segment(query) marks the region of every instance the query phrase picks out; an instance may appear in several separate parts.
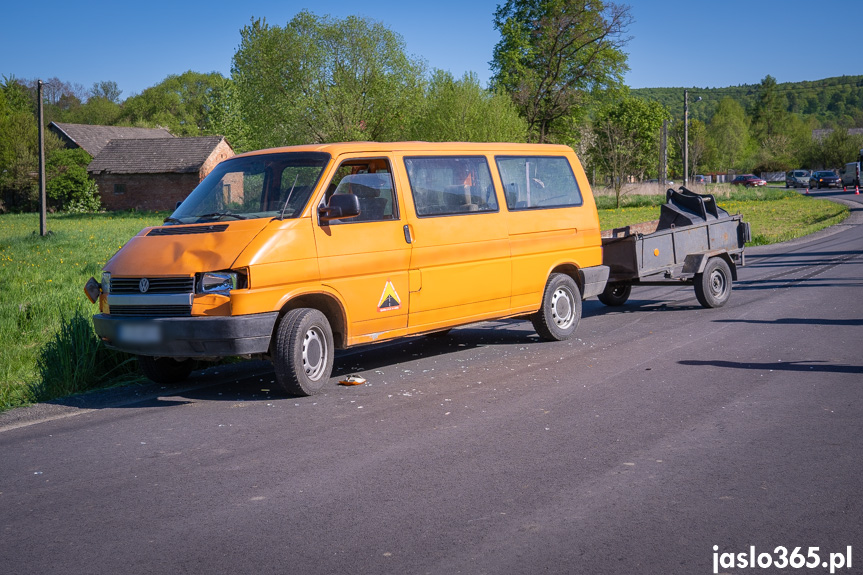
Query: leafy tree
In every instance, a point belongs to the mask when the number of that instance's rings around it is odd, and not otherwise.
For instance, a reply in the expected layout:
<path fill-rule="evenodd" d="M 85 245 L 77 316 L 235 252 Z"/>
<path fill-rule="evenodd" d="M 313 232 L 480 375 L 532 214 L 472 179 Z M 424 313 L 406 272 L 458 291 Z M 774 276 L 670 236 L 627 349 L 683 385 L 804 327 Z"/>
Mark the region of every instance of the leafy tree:
<path fill-rule="evenodd" d="M 46 161 L 46 190 L 49 206 L 55 209 L 79 213 L 98 211 L 101 206 L 96 185 L 87 172 L 87 166 L 92 159 L 90 155 L 81 148 L 75 149 L 58 149 L 49 154 Z"/>
<path fill-rule="evenodd" d="M 848 129 L 840 128 L 834 130 L 824 137 L 813 144 L 810 154 L 810 165 L 814 168 L 821 168 L 834 169 L 842 167 L 847 163 L 857 159 L 863 146 L 863 136 L 849 134 Z"/>
<path fill-rule="evenodd" d="M 778 92 L 776 80 L 768 74 L 761 82 L 752 115 L 752 129 L 754 137 L 760 142 L 784 132 L 783 128 L 788 115 L 787 110 L 787 101 L 784 95 Z"/>
<path fill-rule="evenodd" d="M 491 66 L 494 73 L 492 80 L 494 86 L 510 94 L 527 122 L 531 141 L 547 142 L 555 122 L 571 114 L 574 108 L 585 102 L 589 91 L 620 85 L 626 69 L 626 54 L 621 50 L 628 40 L 624 35 L 632 20 L 628 6 L 593 0 L 507 0 L 504 5 L 499 5 L 494 16 L 494 24 L 502 38 L 495 47 Z"/>
<path fill-rule="evenodd" d="M 621 196 L 626 193 L 625 184 L 631 177 L 641 179 L 647 171 L 658 165 L 658 143 L 662 122 L 669 117 L 667 110 L 656 102 L 648 102 L 642 99 L 626 95 L 599 110 L 593 124 L 593 144 L 590 150 L 591 161 L 611 178 L 617 206 L 619 208 Z"/>
<path fill-rule="evenodd" d="M 301 11 L 284 28 L 268 25 L 265 20 L 255 20 L 241 31 L 241 44 L 233 60 L 232 73 L 236 94 L 235 102 L 248 129 L 251 144 L 257 147 L 304 143 L 352 140 L 381 140 L 398 139 L 405 134 L 416 107 L 422 96 L 424 64 L 406 55 L 402 38 L 381 23 L 354 16 L 340 20 Z"/>
<path fill-rule="evenodd" d="M 92 98 L 101 98 L 117 104 L 121 104 L 120 96 L 122 92 L 119 88 L 118 84 L 114 81 L 101 81 L 93 84 L 90 96 Z"/>
<path fill-rule="evenodd" d="M 248 127 L 242 116 L 237 96 L 236 84 L 230 79 L 222 78 L 208 93 L 206 105 L 208 112 L 205 118 L 204 132 L 210 134 L 217 134 L 225 136 L 228 141 L 236 152 L 250 151 L 254 148 Z"/>
<path fill-rule="evenodd" d="M 5 78 L 0 86 L 0 190 L 3 194 L 0 204 L 0 211 L 7 209 L 31 209 L 38 201 L 37 182 L 32 175 L 38 171 L 38 131 L 32 103 L 26 86 L 13 77 Z"/>
<path fill-rule="evenodd" d="M 508 96 L 483 89 L 475 73 L 467 73 L 459 80 L 455 80 L 451 73 L 436 69 L 432 75 L 421 109 L 412 122 L 410 139 L 429 141 L 525 141 L 527 126 Z"/>
<path fill-rule="evenodd" d="M 722 171 L 728 171 L 738 169 L 743 165 L 750 139 L 749 132 L 749 124 L 744 110 L 738 102 L 730 98 L 724 98 L 720 104 L 708 127 L 708 137 L 717 168 Z"/>
<path fill-rule="evenodd" d="M 84 104 L 70 108 L 68 112 L 64 115 L 65 121 L 73 123 L 97 125 L 117 125 L 122 111 L 121 105 L 105 97 L 90 97 Z"/>
<path fill-rule="evenodd" d="M 222 85 L 224 78 L 218 73 L 201 74 L 190 70 L 180 75 L 170 75 L 160 83 L 144 90 L 141 94 L 130 97 L 123 104 L 118 121 L 144 127 L 165 127 L 176 136 L 197 136 L 207 134 L 207 115 L 210 111 L 210 95 L 213 90 Z"/>

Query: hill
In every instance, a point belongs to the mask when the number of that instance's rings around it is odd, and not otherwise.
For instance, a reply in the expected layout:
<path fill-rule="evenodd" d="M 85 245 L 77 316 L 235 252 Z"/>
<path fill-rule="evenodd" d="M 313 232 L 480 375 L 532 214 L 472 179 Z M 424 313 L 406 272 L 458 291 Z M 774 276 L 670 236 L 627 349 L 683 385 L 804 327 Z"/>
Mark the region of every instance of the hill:
<path fill-rule="evenodd" d="M 785 99 L 786 111 L 800 115 L 802 119 L 814 118 L 820 127 L 827 128 L 843 127 L 848 128 L 863 127 L 863 75 L 828 78 L 814 81 L 782 83 L 776 85 L 776 92 Z M 734 98 L 748 111 L 753 110 L 761 84 L 745 84 L 721 88 L 689 88 L 691 118 L 707 122 L 713 116 L 721 100 L 726 97 Z M 683 87 L 676 88 L 643 88 L 630 90 L 634 95 L 663 104 L 672 114 L 683 113 Z M 699 102 L 694 101 L 699 97 L 703 99 Z"/>

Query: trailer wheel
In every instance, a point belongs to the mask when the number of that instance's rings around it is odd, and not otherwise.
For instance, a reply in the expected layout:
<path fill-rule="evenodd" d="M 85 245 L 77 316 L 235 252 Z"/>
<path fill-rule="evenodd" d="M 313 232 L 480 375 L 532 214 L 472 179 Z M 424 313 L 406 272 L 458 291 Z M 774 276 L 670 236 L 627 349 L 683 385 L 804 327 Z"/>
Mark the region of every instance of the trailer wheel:
<path fill-rule="evenodd" d="M 694 275 L 694 285 L 696 296 L 700 304 L 706 308 L 717 308 L 723 306 L 729 299 L 732 287 L 732 274 L 728 264 L 722 257 L 713 257 L 708 260 L 703 273 Z"/>
<path fill-rule="evenodd" d="M 171 357 L 156 357 L 139 355 L 137 358 L 140 369 L 147 378 L 156 383 L 163 384 L 173 384 L 185 380 L 195 368 L 198 363 L 192 359 L 184 359 L 178 360 Z"/>
<path fill-rule="evenodd" d="M 330 325 L 324 314 L 313 308 L 299 308 L 287 312 L 280 321 L 277 331 L 272 354 L 277 383 L 289 394 L 307 396 L 312 395 L 320 391 L 329 379 L 334 361 L 334 340 Z"/>
<path fill-rule="evenodd" d="M 548 341 L 561 341 L 569 339 L 575 332 L 580 319 L 582 310 L 581 293 L 575 281 L 568 275 L 554 272 L 549 278 L 544 291 L 541 308 L 530 317 L 534 328 L 542 339 Z"/>
<path fill-rule="evenodd" d="M 597 296 L 600 302 L 607 306 L 623 306 L 630 296 L 632 287 L 630 283 L 624 282 L 608 283 L 602 293 Z"/>

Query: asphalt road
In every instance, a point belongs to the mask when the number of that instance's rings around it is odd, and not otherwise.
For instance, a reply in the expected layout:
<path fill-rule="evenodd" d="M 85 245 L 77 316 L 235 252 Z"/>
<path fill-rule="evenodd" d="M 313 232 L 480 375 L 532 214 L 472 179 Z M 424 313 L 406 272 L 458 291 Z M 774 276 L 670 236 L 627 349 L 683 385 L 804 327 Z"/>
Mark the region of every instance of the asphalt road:
<path fill-rule="evenodd" d="M 636 288 L 627 306 L 611 309 L 589 300 L 575 341 L 541 344 L 527 322 L 501 321 L 455 330 L 446 339 L 419 338 L 344 355 L 336 363 L 336 374 L 360 373 L 369 383 L 354 387 L 333 386 L 313 398 L 284 398 L 275 393 L 272 371 L 264 364 L 239 364 L 196 374 L 184 388 L 119 390 L 63 405 L 46 405 L 0 416 L 0 570 L 7 574 L 294 573 L 503 574 L 568 573 L 829 573 L 828 562 L 851 556 L 853 566 L 834 569 L 836 573 L 863 573 L 863 304 L 863 208 L 846 223 L 800 241 L 750 250 L 727 307 L 702 310 L 691 288 Z M 748 560 L 753 545 L 755 558 L 781 560 L 777 547 L 798 548 L 815 569 L 728 567 L 728 561 Z"/>

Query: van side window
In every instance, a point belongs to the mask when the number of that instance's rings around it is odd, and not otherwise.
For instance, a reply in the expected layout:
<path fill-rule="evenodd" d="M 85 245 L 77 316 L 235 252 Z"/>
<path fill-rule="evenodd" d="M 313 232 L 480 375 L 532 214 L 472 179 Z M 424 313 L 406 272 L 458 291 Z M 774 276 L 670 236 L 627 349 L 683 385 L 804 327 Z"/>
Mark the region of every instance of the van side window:
<path fill-rule="evenodd" d="M 357 217 L 340 220 L 330 220 L 328 225 L 344 224 L 357 222 L 380 221 L 399 219 L 398 211 L 395 199 L 393 181 L 388 159 L 367 160 L 351 160 L 340 165 L 332 179 L 324 196 L 322 204 L 326 205 L 330 197 L 337 194 L 352 194 L 358 197 L 360 208 L 360 213 Z"/>
<path fill-rule="evenodd" d="M 528 157 L 496 156 L 496 161 L 504 187 L 507 206 L 510 210 L 572 206 L 582 206 L 582 196 L 567 157 Z"/>
<path fill-rule="evenodd" d="M 498 211 L 498 204 L 486 157 L 463 156 L 459 157 L 423 157 L 406 157 L 404 161 L 410 184 L 413 199 L 418 216 L 448 215 L 464 213 Z"/>

